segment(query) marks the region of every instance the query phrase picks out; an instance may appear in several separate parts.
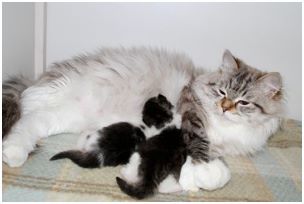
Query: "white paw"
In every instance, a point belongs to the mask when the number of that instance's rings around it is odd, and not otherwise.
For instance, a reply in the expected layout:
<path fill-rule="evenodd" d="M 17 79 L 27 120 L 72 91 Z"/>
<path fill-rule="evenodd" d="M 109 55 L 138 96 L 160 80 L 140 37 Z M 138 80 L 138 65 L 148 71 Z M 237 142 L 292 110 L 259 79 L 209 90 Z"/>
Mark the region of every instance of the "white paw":
<path fill-rule="evenodd" d="M 174 177 L 174 176 L 170 174 L 170 175 L 165 178 L 159 185 L 158 187 L 158 191 L 161 193 L 171 193 L 178 192 L 183 190 L 181 186 Z"/>
<path fill-rule="evenodd" d="M 120 172 L 124 180 L 125 180 L 129 183 L 137 183 L 140 179 L 138 175 L 138 168 L 140 164 L 141 160 L 141 158 L 139 154 L 138 153 L 134 153 L 130 158 L 130 160 L 128 164 L 122 167 Z"/>
<path fill-rule="evenodd" d="M 23 164 L 26 160 L 28 156 L 28 152 L 23 148 L 19 146 L 11 145 L 7 146 L 4 146 L 3 149 L 3 153 L 2 157 L 3 161 L 11 167 L 19 167 L 23 165 Z"/>
<path fill-rule="evenodd" d="M 194 166 L 194 177 L 196 185 L 200 188 L 207 190 L 214 190 L 222 187 L 230 180 L 231 176 L 230 172 L 228 168 L 221 160 L 217 159 L 213 160 L 208 163 L 203 162 L 205 163 L 198 164 Z"/>
<path fill-rule="evenodd" d="M 180 184 L 183 190 L 188 191 L 192 191 L 197 192 L 199 189 L 196 184 L 194 179 L 194 165 L 192 164 L 192 160 L 190 156 L 187 156 L 187 160 L 186 161 L 182 167 L 179 180 L 179 184 Z"/>

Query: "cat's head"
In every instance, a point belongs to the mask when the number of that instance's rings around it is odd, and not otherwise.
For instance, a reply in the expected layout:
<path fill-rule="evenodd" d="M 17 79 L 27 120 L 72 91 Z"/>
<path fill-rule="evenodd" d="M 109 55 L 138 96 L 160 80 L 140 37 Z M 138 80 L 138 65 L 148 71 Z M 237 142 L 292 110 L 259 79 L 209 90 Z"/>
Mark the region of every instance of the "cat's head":
<path fill-rule="evenodd" d="M 282 80 L 281 75 L 277 72 L 263 72 L 248 65 L 239 59 L 235 58 L 227 49 L 223 55 L 223 59 L 222 64 L 217 71 L 202 75 L 196 79 L 194 87 L 198 92 L 199 97 L 208 108 L 207 112 L 211 112 L 225 119 L 239 123 L 250 123 L 259 124 L 270 118 L 277 117 L 282 113 L 283 107 Z"/>

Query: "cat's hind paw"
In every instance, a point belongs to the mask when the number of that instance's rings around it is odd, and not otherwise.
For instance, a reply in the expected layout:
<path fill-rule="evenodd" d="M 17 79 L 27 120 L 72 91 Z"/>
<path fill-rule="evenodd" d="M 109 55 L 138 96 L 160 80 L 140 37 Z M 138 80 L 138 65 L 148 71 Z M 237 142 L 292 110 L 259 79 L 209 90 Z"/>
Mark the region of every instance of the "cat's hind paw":
<path fill-rule="evenodd" d="M 4 146 L 3 148 L 2 159 L 8 166 L 13 167 L 18 167 L 22 166 L 27 159 L 28 157 L 28 153 L 23 147 L 12 145 L 8 145 L 10 146 Z"/>

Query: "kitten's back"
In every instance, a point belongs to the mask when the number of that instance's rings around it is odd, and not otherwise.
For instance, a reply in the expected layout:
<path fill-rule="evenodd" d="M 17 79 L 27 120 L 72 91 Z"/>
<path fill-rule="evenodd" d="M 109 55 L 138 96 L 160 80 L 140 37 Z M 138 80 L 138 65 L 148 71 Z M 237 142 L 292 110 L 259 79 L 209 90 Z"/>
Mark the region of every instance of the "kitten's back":
<path fill-rule="evenodd" d="M 138 175 L 141 175 L 140 181 L 135 184 L 130 184 L 118 177 L 116 179 L 117 183 L 122 191 L 130 196 L 138 199 L 142 199 L 147 197 L 153 195 L 157 187 L 169 174 L 173 174 L 176 179 L 178 179 L 180 172 L 182 166 L 186 159 L 187 150 L 183 139 L 181 130 L 173 126 L 164 129 L 160 134 L 153 137 L 149 139 L 138 148 L 138 152 L 141 157 L 141 163 L 138 169 Z"/>

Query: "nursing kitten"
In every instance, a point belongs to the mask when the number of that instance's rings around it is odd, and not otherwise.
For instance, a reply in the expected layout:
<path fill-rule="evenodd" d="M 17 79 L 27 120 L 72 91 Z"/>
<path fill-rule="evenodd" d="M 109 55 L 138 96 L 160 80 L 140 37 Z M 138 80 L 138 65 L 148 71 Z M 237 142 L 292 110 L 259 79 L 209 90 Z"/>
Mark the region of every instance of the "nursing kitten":
<path fill-rule="evenodd" d="M 159 94 L 157 97 L 153 97 L 148 100 L 143 107 L 142 116 L 143 123 L 137 126 L 126 122 L 121 122 L 113 124 L 103 128 L 92 134 L 86 136 L 86 139 L 82 145 L 83 149 L 81 150 L 72 150 L 61 152 L 53 156 L 50 160 L 66 159 L 65 158 L 72 160 L 76 165 L 86 168 L 97 168 L 103 166 L 115 166 L 128 163 L 132 153 L 136 150 L 138 146 L 146 140 L 147 131 L 153 127 L 160 131 L 165 125 L 170 123 L 173 119 L 172 105 L 163 95 Z"/>
<path fill-rule="evenodd" d="M 123 192 L 138 199 L 142 199 L 148 196 L 153 195 L 160 183 L 170 175 L 172 175 L 175 180 L 178 181 L 182 165 L 183 165 L 186 159 L 187 152 L 186 145 L 184 142 L 181 129 L 174 126 L 165 128 L 160 134 L 154 136 L 138 146 L 138 148 L 135 153 L 131 156 L 129 164 L 121 170 L 123 178 L 116 177 L 117 184 Z M 132 171 L 128 169 L 132 169 L 133 173 L 124 173 Z"/>
<path fill-rule="evenodd" d="M 178 182 L 180 179 L 181 171 L 182 167 L 188 158 L 191 158 L 194 163 L 209 162 L 210 157 L 208 136 L 206 134 L 205 123 L 206 121 L 205 116 L 199 100 L 191 88 L 191 83 L 183 89 L 177 108 L 178 112 L 182 117 L 181 127 L 173 126 L 167 127 L 159 134 L 139 145 L 135 153 L 131 156 L 129 164 L 121 170 L 124 179 L 117 177 L 117 183 L 122 191 L 131 196 L 140 199 L 142 199 L 153 194 L 159 185 L 170 177 L 173 184 L 169 187 L 176 190 L 170 190 L 172 191 L 178 191 L 182 189 Z M 227 174 L 227 177 L 221 179 L 220 187 L 227 183 L 231 176 Z M 201 182 L 197 187 L 206 187 L 206 182 Z M 190 189 L 188 190 L 193 190 L 196 186 Z M 189 185 L 184 187 L 189 187 Z"/>
<path fill-rule="evenodd" d="M 134 152 L 137 145 L 145 140 L 145 136 L 141 129 L 132 125 L 131 123 L 121 122 L 105 127 L 97 132 L 87 136 L 86 142 L 91 144 L 90 146 L 81 150 L 70 150 L 59 153 L 53 156 L 50 160 L 66 159 L 66 158 L 72 160 L 76 164 L 82 167 L 87 168 L 98 168 L 102 166 L 115 166 L 128 163 L 130 156 Z M 84 144 L 83 146 L 89 146 Z"/>
<path fill-rule="evenodd" d="M 152 137 L 145 142 L 140 144 L 135 152 L 131 157 L 129 162 L 126 167 L 123 167 L 121 171 L 123 178 L 117 177 L 116 178 L 117 183 L 121 190 L 130 196 L 140 199 L 153 195 L 157 189 L 161 192 L 167 191 L 171 192 L 183 190 L 178 183 L 180 177 L 181 169 L 186 160 L 187 156 L 191 156 L 193 152 L 196 152 L 196 157 L 205 158 L 205 161 L 208 161 L 208 148 L 206 144 L 209 143 L 204 139 L 193 133 L 191 139 L 185 140 L 183 130 L 174 126 L 170 126 L 161 131 L 161 133 Z M 159 186 L 164 183 L 169 179 L 171 179 L 173 183 L 168 187 L 163 187 L 167 189 L 161 190 Z M 199 152 L 202 154 L 199 157 Z M 196 148 L 200 150 L 193 150 Z"/>

